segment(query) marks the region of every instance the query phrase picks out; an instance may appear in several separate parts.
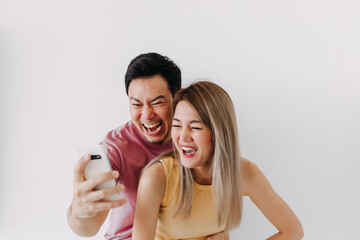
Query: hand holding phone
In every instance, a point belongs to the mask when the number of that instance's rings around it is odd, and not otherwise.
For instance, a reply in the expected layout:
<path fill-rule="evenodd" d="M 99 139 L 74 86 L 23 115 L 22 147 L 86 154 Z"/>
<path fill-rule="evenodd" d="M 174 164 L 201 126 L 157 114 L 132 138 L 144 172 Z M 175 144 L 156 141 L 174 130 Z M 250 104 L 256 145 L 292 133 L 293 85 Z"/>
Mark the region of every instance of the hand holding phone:
<path fill-rule="evenodd" d="M 83 155 L 90 154 L 91 158 L 90 162 L 86 165 L 84 171 L 85 179 L 88 179 L 99 174 L 112 171 L 112 169 L 108 157 L 106 148 L 102 145 L 91 147 L 78 147 L 76 150 L 77 157 L 79 160 Z M 100 184 L 93 189 L 95 190 L 99 190 L 108 188 L 116 186 L 116 181 L 113 179 Z M 109 197 L 104 198 L 103 200 L 110 201 L 116 201 L 120 199 L 120 194 L 116 194 Z"/>

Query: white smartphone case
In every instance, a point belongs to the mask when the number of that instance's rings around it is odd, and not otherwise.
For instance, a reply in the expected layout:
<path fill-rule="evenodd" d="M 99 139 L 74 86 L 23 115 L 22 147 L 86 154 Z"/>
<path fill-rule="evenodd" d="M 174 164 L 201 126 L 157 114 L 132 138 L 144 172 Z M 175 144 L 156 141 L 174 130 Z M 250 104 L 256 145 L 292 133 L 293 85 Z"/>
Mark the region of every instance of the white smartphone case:
<path fill-rule="evenodd" d="M 77 159 L 81 158 L 83 155 L 90 154 L 91 158 L 90 162 L 86 165 L 84 170 L 85 174 L 85 178 L 88 179 L 92 177 L 101 173 L 112 171 L 112 169 L 108 157 L 106 148 L 102 145 L 91 147 L 79 147 L 76 149 Z M 98 190 L 116 186 L 116 180 L 111 180 L 100 184 L 93 190 Z M 115 201 L 120 199 L 120 195 L 116 194 L 109 197 L 104 198 L 104 200 L 109 201 Z"/>

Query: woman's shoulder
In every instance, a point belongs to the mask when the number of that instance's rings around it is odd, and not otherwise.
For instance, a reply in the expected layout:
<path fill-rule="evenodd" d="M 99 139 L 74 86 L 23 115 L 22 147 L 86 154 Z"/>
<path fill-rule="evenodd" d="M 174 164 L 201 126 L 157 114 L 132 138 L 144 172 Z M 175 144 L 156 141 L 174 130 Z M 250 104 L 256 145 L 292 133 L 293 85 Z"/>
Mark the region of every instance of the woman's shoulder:
<path fill-rule="evenodd" d="M 166 205 L 178 188 L 180 179 L 179 176 L 177 161 L 171 154 L 170 156 L 164 156 L 159 158 L 146 167 L 141 178 L 139 186 L 139 190 L 145 190 L 143 189 L 149 190 L 155 195 L 161 197 L 162 201 L 162 205 Z"/>
<path fill-rule="evenodd" d="M 165 182 L 166 180 L 165 175 L 165 171 L 162 163 L 160 162 L 155 162 L 150 166 L 145 169 L 142 174 L 139 185 L 142 188 L 146 188 L 156 186 L 164 186 L 165 188 Z"/>
<path fill-rule="evenodd" d="M 241 157 L 242 174 L 246 177 L 250 177 L 257 173 L 258 170 L 259 172 L 259 169 L 257 165 L 251 161 L 245 158 Z"/>
<path fill-rule="evenodd" d="M 141 179 L 143 179 L 140 181 L 148 182 L 152 184 L 154 183 L 165 182 L 168 172 L 177 167 L 177 164 L 175 159 L 173 155 L 171 154 L 167 154 L 165 155 L 153 160 L 145 169 L 143 172 Z"/>
<path fill-rule="evenodd" d="M 262 175 L 261 171 L 257 165 L 251 161 L 245 158 L 241 158 L 242 170 L 241 169 L 242 175 L 241 174 L 242 182 L 243 195 L 247 196 L 249 195 L 249 191 L 251 188 L 251 186 L 254 181 L 257 177 L 257 176 Z"/>
<path fill-rule="evenodd" d="M 164 166 L 164 168 L 168 171 L 172 169 L 177 167 L 177 163 L 175 158 L 174 155 L 167 155 L 159 159 L 159 163 L 160 161 Z"/>

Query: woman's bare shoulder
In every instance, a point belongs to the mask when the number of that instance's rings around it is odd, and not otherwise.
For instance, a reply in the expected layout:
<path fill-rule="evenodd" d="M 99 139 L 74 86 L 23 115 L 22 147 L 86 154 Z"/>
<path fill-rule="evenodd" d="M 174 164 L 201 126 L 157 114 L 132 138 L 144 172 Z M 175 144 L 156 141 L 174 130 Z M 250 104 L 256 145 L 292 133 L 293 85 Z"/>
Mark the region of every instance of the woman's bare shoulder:
<path fill-rule="evenodd" d="M 251 185 L 254 179 L 260 174 L 262 174 L 260 170 L 256 164 L 251 161 L 247 159 L 242 157 L 241 159 L 242 169 L 241 167 L 242 176 L 241 174 L 242 185 L 243 196 L 248 196 L 251 188 Z"/>
<path fill-rule="evenodd" d="M 162 163 L 161 162 L 157 162 L 145 169 L 141 177 L 140 182 L 141 187 L 161 186 L 165 186 L 166 179 L 165 175 L 165 171 Z"/>
<path fill-rule="evenodd" d="M 247 159 L 242 157 L 241 160 L 242 168 L 242 172 L 243 176 L 248 177 L 246 178 L 251 177 L 255 174 L 256 174 L 260 171 L 257 165 L 251 161 Z"/>

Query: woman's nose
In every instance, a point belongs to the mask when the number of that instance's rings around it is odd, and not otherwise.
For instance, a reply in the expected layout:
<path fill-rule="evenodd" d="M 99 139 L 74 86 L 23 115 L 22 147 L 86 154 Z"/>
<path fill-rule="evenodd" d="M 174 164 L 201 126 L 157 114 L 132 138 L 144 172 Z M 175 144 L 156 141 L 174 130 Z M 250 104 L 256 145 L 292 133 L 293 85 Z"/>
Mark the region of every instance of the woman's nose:
<path fill-rule="evenodd" d="M 183 128 L 180 134 L 180 139 L 185 142 L 189 142 L 192 141 L 191 133 L 189 129 L 186 127 L 184 128 Z"/>

